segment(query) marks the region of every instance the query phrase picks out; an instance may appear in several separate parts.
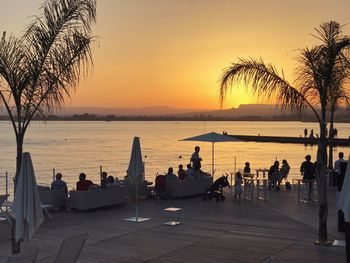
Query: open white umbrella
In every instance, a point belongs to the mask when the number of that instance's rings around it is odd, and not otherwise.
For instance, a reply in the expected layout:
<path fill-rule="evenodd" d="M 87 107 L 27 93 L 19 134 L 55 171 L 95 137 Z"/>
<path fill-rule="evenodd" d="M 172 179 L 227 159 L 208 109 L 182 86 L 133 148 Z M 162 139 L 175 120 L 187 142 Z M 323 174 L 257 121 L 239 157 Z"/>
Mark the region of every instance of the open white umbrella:
<path fill-rule="evenodd" d="M 144 182 L 144 165 L 142 161 L 142 156 L 139 137 L 134 137 L 131 154 L 130 160 L 127 172 L 129 182 L 130 182 L 133 187 L 135 187 L 135 201 L 136 203 L 135 210 L 136 215 L 133 217 L 125 219 L 125 220 L 135 222 L 141 222 L 149 220 L 149 218 L 145 218 L 139 217 L 138 208 L 138 186 Z"/>
<path fill-rule="evenodd" d="M 211 142 L 212 144 L 212 176 L 214 172 L 214 143 L 221 142 L 234 142 L 241 141 L 241 140 L 234 138 L 230 136 L 224 135 L 215 132 L 211 132 L 209 133 L 208 133 L 180 140 L 181 141 L 192 141 Z"/>
<path fill-rule="evenodd" d="M 30 154 L 26 151 L 22 156 L 22 161 L 14 198 L 12 209 L 14 216 L 16 220 L 15 233 L 15 238 L 17 242 L 25 239 L 29 240 L 34 234 L 36 230 L 41 224 L 44 220 L 43 214 L 36 182 L 35 175 Z"/>

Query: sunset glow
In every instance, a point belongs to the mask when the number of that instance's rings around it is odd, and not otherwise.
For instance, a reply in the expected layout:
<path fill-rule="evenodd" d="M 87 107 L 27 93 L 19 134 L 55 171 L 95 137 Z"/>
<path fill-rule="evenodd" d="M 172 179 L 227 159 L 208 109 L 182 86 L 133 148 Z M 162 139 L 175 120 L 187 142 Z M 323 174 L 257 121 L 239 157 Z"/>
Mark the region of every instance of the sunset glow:
<path fill-rule="evenodd" d="M 220 107 L 218 92 L 218 81 L 223 69 L 241 57 L 262 57 L 266 62 L 275 64 L 279 70 L 283 68 L 288 80 L 293 80 L 293 72 L 297 50 L 317 43 L 316 39 L 310 35 L 320 23 L 331 19 L 343 24 L 349 24 L 348 13 L 350 6 L 349 0 L 324 1 L 326 0 L 313 1 L 295 0 L 282 2 L 277 0 L 267 1 L 191 0 L 185 1 L 169 0 L 141 1 L 98 0 L 97 23 L 93 32 L 101 38 L 94 52 L 94 67 L 93 74 L 81 84 L 67 105 L 75 106 L 122 107 L 137 107 L 165 105 L 182 108 L 216 109 Z M 39 13 L 39 0 L 24 1 L 14 0 L 2 3 L 0 14 L 0 30 L 17 36 L 22 33 L 31 16 Z M 242 103 L 256 103 L 257 99 L 243 87 L 228 96 L 224 103 L 224 108 L 236 107 Z M 344 33 L 350 33 L 350 26 L 344 26 Z"/>

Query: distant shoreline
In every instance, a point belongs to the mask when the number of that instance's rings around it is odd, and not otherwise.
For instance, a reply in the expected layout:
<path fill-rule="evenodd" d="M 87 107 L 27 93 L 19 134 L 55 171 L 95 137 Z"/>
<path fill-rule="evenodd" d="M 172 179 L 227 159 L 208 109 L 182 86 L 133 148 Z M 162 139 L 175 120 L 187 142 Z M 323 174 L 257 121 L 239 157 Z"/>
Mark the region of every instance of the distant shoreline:
<path fill-rule="evenodd" d="M 102 116 L 91 114 L 82 114 L 84 115 L 63 116 L 59 116 L 37 117 L 32 120 L 35 121 L 102 121 L 106 122 L 119 121 L 202 121 L 200 122 L 207 121 L 245 121 L 278 122 L 316 122 L 318 121 L 311 118 L 306 118 L 302 119 L 295 117 L 282 117 L 278 116 L 264 117 L 257 116 L 237 117 L 224 117 L 202 116 L 191 117 L 165 116 L 112 116 L 108 115 L 106 116 Z M 0 121 L 10 121 L 10 119 L 6 116 L 0 116 Z M 337 120 L 336 123 L 350 123 L 350 120 Z"/>

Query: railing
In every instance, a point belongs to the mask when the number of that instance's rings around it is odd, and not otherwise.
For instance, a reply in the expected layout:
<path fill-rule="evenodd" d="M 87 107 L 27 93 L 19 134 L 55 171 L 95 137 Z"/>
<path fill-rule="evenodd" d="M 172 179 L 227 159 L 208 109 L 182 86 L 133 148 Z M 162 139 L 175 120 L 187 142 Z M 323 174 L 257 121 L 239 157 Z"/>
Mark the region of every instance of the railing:
<path fill-rule="evenodd" d="M 2 194 L 3 190 L 1 189 L 5 189 L 5 192 L 4 192 L 7 196 L 9 193 L 9 186 L 8 173 L 6 170 L 5 175 L 0 175 L 0 191 Z"/>

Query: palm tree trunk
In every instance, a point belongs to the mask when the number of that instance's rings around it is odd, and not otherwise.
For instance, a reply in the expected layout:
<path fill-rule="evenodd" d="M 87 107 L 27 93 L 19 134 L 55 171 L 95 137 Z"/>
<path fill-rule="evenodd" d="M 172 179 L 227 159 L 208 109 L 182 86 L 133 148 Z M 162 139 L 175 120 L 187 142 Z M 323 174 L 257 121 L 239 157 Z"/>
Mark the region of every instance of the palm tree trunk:
<path fill-rule="evenodd" d="M 24 134 L 21 133 L 20 132 L 16 138 L 17 146 L 16 164 L 16 170 L 14 182 L 14 187 L 16 190 L 16 187 L 18 179 L 21 166 L 22 158 L 23 148 Z"/>
<path fill-rule="evenodd" d="M 19 133 L 16 137 L 17 147 L 16 166 L 16 171 L 14 183 L 14 193 L 16 190 L 16 188 L 20 171 L 22 159 L 23 147 L 24 134 L 23 133 Z M 20 253 L 20 241 L 18 242 L 16 241 L 15 236 L 16 220 L 14 219 L 12 220 L 11 233 L 11 246 L 12 254 L 15 254 Z"/>
<path fill-rule="evenodd" d="M 319 240 L 316 242 L 319 244 L 328 244 L 327 225 L 328 210 L 327 195 L 326 171 L 327 161 L 327 152 L 326 125 L 324 121 L 320 126 L 320 137 L 317 155 L 316 176 L 318 190 L 319 196 Z"/>
<path fill-rule="evenodd" d="M 334 125 L 334 108 L 331 108 L 330 115 L 330 119 L 329 136 L 329 150 L 328 163 L 328 167 L 329 169 L 333 169 L 333 145 L 334 131 L 333 133 Z"/>

